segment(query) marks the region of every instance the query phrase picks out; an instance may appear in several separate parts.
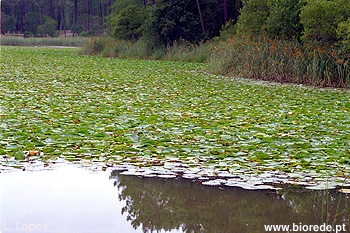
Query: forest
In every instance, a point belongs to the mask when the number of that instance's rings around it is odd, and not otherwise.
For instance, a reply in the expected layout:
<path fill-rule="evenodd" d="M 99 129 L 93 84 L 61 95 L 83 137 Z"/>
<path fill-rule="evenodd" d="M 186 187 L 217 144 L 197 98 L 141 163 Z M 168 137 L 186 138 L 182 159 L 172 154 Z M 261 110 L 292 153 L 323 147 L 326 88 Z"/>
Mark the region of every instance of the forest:
<path fill-rule="evenodd" d="M 181 26 L 183 30 L 181 33 L 178 29 L 172 33 L 179 33 L 178 37 L 194 40 L 194 39 L 201 40 L 218 35 L 221 28 L 230 18 L 236 20 L 239 14 L 239 10 L 242 6 L 242 0 L 228 1 L 217 1 L 208 0 L 199 2 L 191 1 L 170 1 L 124 0 L 119 1 L 111 0 L 52 0 L 48 1 L 40 0 L 4 0 L 1 5 L 2 33 L 24 33 L 29 36 L 40 36 L 47 35 L 54 36 L 54 32 L 58 30 L 71 30 L 76 33 L 81 33 L 86 36 L 93 36 L 114 31 L 112 34 L 123 34 L 120 32 L 115 32 L 115 24 L 120 18 L 125 17 L 124 22 L 131 27 L 123 30 L 131 29 L 123 38 L 128 39 L 138 38 L 139 32 L 138 27 L 151 13 L 151 9 L 157 8 L 158 12 L 153 15 L 163 19 L 167 22 L 167 27 Z M 124 23 L 118 22 L 119 26 Z M 174 21 L 175 16 L 178 20 Z"/>
<path fill-rule="evenodd" d="M 247 1 L 241 0 L 199 0 L 195 1 L 187 0 L 123 0 L 119 1 L 111 0 L 4 0 L 1 6 L 1 33 L 24 33 L 29 36 L 55 36 L 55 30 L 68 30 L 88 36 L 100 35 L 106 33 L 119 39 L 136 40 L 142 37 L 157 37 L 159 43 L 170 43 L 176 40 L 183 39 L 190 42 L 198 42 L 207 40 L 220 35 L 225 37 L 225 35 L 249 32 L 256 35 L 265 32 L 271 37 L 290 38 L 295 38 L 300 41 L 340 42 L 348 47 L 350 42 L 350 0 L 294 0 L 290 1 L 284 0 L 271 0 L 265 1 L 251 0 Z"/>

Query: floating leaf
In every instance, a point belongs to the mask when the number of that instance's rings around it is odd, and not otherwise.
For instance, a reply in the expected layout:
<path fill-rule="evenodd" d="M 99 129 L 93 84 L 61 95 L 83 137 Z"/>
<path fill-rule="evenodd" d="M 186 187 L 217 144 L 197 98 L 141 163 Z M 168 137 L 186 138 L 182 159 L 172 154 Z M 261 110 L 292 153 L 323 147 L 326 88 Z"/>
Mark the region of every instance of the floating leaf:
<path fill-rule="evenodd" d="M 19 151 L 14 154 L 15 159 L 19 160 L 23 160 L 25 157 L 24 153 Z"/>

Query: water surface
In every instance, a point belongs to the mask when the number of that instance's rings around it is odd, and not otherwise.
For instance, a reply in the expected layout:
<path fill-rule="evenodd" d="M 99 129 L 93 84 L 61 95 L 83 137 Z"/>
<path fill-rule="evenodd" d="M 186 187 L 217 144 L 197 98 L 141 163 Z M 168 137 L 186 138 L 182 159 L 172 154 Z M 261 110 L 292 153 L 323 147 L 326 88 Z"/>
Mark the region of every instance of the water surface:
<path fill-rule="evenodd" d="M 116 171 L 92 171 L 68 165 L 63 165 L 52 170 L 31 172 L 27 171 L 0 173 L 1 197 L 1 224 L 0 233 L 19 232 L 64 232 L 157 232 L 264 232 L 264 224 L 323 224 L 325 220 L 336 213 L 345 212 L 337 217 L 336 223 L 349 225 L 349 215 L 350 201 L 349 196 L 335 192 L 312 191 L 303 189 L 290 189 L 286 187 L 281 191 L 276 192 L 266 191 L 248 191 L 237 188 L 221 188 L 205 186 L 185 180 L 175 180 L 155 178 L 143 178 L 121 175 Z M 334 219 L 328 222 L 333 223 Z"/>

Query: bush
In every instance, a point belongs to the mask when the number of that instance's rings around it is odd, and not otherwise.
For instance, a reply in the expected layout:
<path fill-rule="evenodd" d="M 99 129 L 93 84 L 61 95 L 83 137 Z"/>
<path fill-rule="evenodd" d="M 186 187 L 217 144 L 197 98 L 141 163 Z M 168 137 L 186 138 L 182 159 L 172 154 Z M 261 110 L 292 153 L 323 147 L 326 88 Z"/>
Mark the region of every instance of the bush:
<path fill-rule="evenodd" d="M 182 39 L 191 43 L 197 43 L 206 39 L 206 35 L 202 32 L 201 24 L 199 19 L 196 1 L 190 0 L 177 1 L 169 0 L 159 0 L 155 6 L 150 9 L 148 17 L 144 27 L 144 36 L 146 41 L 150 41 L 154 44 L 160 44 L 165 46 L 174 44 L 172 43 Z M 201 9 L 204 13 L 207 9 L 207 5 L 202 4 Z"/>
<path fill-rule="evenodd" d="M 29 12 L 31 13 L 26 14 L 24 18 L 24 30 L 27 34 L 31 33 L 29 34 L 36 36 L 37 34 L 37 29 L 40 25 L 39 14 L 33 12 Z"/>
<path fill-rule="evenodd" d="M 25 31 L 24 34 L 24 38 L 29 38 L 34 36 L 32 32 L 30 31 Z"/>
<path fill-rule="evenodd" d="M 266 21 L 269 16 L 270 12 L 270 8 L 271 4 L 270 1 L 264 0 L 248 0 L 250 1 L 245 1 L 236 25 L 237 29 L 237 33 L 244 33 L 249 32 L 253 34 L 257 35 L 264 31 L 266 28 Z"/>
<path fill-rule="evenodd" d="M 15 21 L 14 18 L 9 16 L 2 12 L 1 13 L 1 21 L 2 19 L 1 26 L 1 33 L 11 32 L 15 31 L 16 27 L 15 25 Z"/>
<path fill-rule="evenodd" d="M 79 24 L 76 25 L 72 27 L 73 36 L 75 36 L 75 34 L 80 33 L 84 30 L 83 26 Z"/>
<path fill-rule="evenodd" d="M 81 32 L 80 36 L 85 37 L 92 37 L 96 35 L 95 31 L 93 30 L 88 30 L 90 31 L 85 31 Z"/>
<path fill-rule="evenodd" d="M 342 40 L 341 41 L 341 43 L 344 47 L 344 50 L 348 55 L 350 58 L 350 17 L 347 21 L 341 22 L 338 24 L 337 33 L 338 39 Z"/>
<path fill-rule="evenodd" d="M 43 21 L 44 23 L 42 25 L 38 26 L 37 31 L 41 36 L 45 36 L 48 35 L 52 37 L 54 37 L 56 34 L 56 30 L 55 30 L 57 26 L 58 22 L 51 18 L 47 16 L 45 16 L 43 17 Z"/>
<path fill-rule="evenodd" d="M 237 27 L 235 25 L 235 21 L 234 23 L 233 19 L 231 19 L 223 26 L 222 27 L 222 28 L 220 32 L 220 39 L 223 40 L 227 39 L 228 38 L 232 35 L 235 35 L 237 32 Z"/>
<path fill-rule="evenodd" d="M 106 16 L 105 20 L 104 25 L 107 29 L 111 36 L 112 34 L 113 28 L 112 24 L 115 19 L 122 10 L 127 7 L 131 5 L 139 6 L 141 7 L 142 2 L 141 2 L 138 0 L 117 0 L 119 1 L 114 1 L 114 2 L 111 8 L 111 12 L 110 14 Z"/>
<path fill-rule="evenodd" d="M 301 10 L 300 18 L 304 28 L 302 39 L 303 41 L 312 43 L 319 42 L 324 43 L 333 42 L 337 41 L 337 27 L 340 22 L 346 21 L 349 16 L 350 18 L 350 0 L 335 0 L 331 1 L 325 0 L 310 0 Z"/>
<path fill-rule="evenodd" d="M 301 9 L 305 3 L 305 1 L 295 0 L 273 0 L 271 6 L 270 13 L 267 19 L 266 23 L 266 27 L 267 31 L 270 36 L 276 36 L 284 38 L 291 38 L 296 37 L 298 40 L 301 37 L 303 28 L 300 22 L 300 17 L 299 17 Z"/>
<path fill-rule="evenodd" d="M 145 12 L 145 8 L 142 8 L 134 5 L 130 5 L 122 10 L 120 12 L 114 20 L 112 20 L 113 33 L 112 33 L 115 38 L 123 40 L 128 40 L 135 41 L 139 39 L 142 35 L 142 26 L 146 19 Z"/>

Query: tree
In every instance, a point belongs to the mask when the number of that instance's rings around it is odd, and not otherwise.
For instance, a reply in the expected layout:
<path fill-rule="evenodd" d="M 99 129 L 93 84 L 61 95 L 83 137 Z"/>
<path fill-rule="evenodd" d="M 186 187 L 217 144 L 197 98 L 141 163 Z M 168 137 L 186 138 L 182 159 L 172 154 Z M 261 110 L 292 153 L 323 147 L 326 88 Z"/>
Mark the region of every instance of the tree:
<path fill-rule="evenodd" d="M 134 41 L 138 39 L 142 36 L 142 26 L 146 19 L 145 14 L 145 8 L 141 8 L 137 6 L 133 5 L 128 6 L 122 10 L 120 12 L 115 18 L 112 23 L 113 29 L 113 34 L 115 38 L 126 40 L 130 40 Z"/>
<path fill-rule="evenodd" d="M 35 12 L 30 12 L 26 14 L 24 18 L 24 25 L 23 27 L 24 31 L 33 35 L 37 35 L 37 30 L 38 26 L 40 26 L 39 14 Z"/>
<path fill-rule="evenodd" d="M 350 54 L 350 18 L 346 21 L 340 22 L 338 25 L 337 31 L 337 35 L 338 39 L 340 39 L 342 44 L 344 47 L 344 49 L 349 56 Z"/>
<path fill-rule="evenodd" d="M 42 19 L 43 4 L 44 4 L 41 0 L 37 0 L 35 1 L 38 7 L 39 21 L 40 25 L 41 25 L 43 24 Z"/>
<path fill-rule="evenodd" d="M 115 26 L 111 25 L 115 23 L 115 20 L 118 15 L 122 10 L 131 5 L 140 6 L 141 6 L 140 1 L 138 0 L 118 0 L 120 1 L 115 1 L 111 7 L 109 7 L 111 11 L 111 13 L 107 16 L 105 18 L 105 25 L 110 33 L 113 34 L 113 27 Z"/>
<path fill-rule="evenodd" d="M 14 18 L 9 16 L 2 12 L 1 13 L 1 33 L 12 32 L 16 30 L 15 22 Z"/>
<path fill-rule="evenodd" d="M 206 38 L 206 34 L 203 33 L 203 29 L 201 25 L 200 17 L 198 17 L 198 10 L 196 1 L 190 0 L 175 1 L 171 0 L 160 0 L 150 11 L 150 12 L 144 27 L 144 38 L 153 44 L 160 44 L 164 45 L 173 44 L 174 41 L 178 41 L 181 39 L 191 42 L 200 42 Z M 203 1 L 201 5 L 201 12 L 207 12 L 207 2 Z M 205 15 L 203 15 L 203 26 L 205 22 Z"/>
<path fill-rule="evenodd" d="M 266 28 L 266 21 L 269 16 L 271 7 L 270 8 L 271 4 L 269 0 L 263 0 L 265 1 L 257 0 L 251 0 L 243 2 L 243 7 L 241 11 L 241 15 L 239 17 L 236 26 L 238 34 L 239 33 L 244 33 L 249 32 L 254 34 L 258 34 L 265 30 Z"/>
<path fill-rule="evenodd" d="M 43 21 L 44 23 L 42 25 L 38 26 L 37 31 L 41 36 L 43 36 L 50 35 L 48 36 L 54 37 L 56 32 L 55 30 L 57 26 L 58 22 L 53 19 L 47 16 L 43 16 Z"/>
<path fill-rule="evenodd" d="M 84 29 L 82 25 L 78 24 L 76 24 L 76 25 L 72 27 L 73 36 L 78 33 L 78 34 L 82 32 Z"/>
<path fill-rule="evenodd" d="M 61 10 L 62 17 L 62 21 L 60 22 L 62 22 L 60 30 L 63 29 L 64 31 L 65 36 L 66 34 L 66 25 L 65 10 L 65 0 L 60 0 Z"/>
<path fill-rule="evenodd" d="M 227 4 L 227 0 L 224 0 L 223 4 L 224 12 L 223 10 L 224 16 L 224 25 L 227 23 L 228 19 Z"/>
<path fill-rule="evenodd" d="M 303 0 L 273 0 L 271 6 L 270 13 L 267 19 L 266 24 L 266 28 L 270 36 L 277 36 L 285 38 L 289 38 L 296 37 L 298 40 L 301 37 L 303 28 L 300 22 L 300 16 L 301 8 L 307 3 Z"/>
<path fill-rule="evenodd" d="M 199 0 L 196 0 L 198 11 L 199 16 L 202 29 L 204 35 L 205 34 L 206 34 L 204 23 L 201 10 L 199 2 Z"/>
<path fill-rule="evenodd" d="M 350 16 L 350 0 L 335 0 L 331 1 L 325 0 L 310 0 L 301 10 L 300 18 L 304 28 L 302 39 L 308 42 L 322 42 L 320 43 L 329 42 L 333 42 L 337 40 L 337 28 L 339 23 L 347 20 Z"/>
<path fill-rule="evenodd" d="M 222 26 L 222 30 L 220 32 L 220 39 L 225 40 L 231 36 L 231 35 L 235 35 L 236 33 L 236 28 L 233 20 L 231 18 L 226 24 Z"/>

